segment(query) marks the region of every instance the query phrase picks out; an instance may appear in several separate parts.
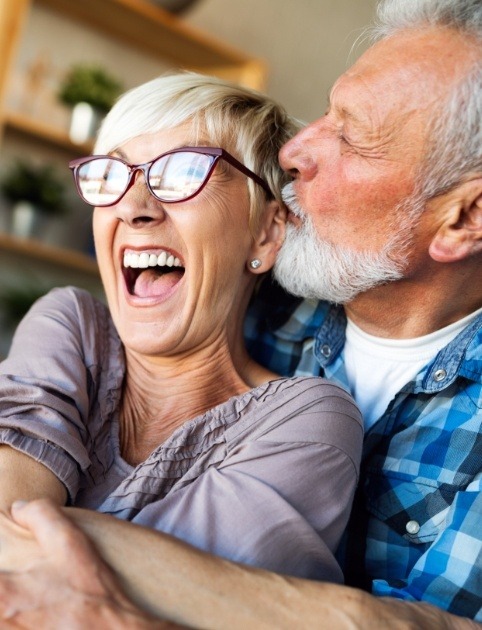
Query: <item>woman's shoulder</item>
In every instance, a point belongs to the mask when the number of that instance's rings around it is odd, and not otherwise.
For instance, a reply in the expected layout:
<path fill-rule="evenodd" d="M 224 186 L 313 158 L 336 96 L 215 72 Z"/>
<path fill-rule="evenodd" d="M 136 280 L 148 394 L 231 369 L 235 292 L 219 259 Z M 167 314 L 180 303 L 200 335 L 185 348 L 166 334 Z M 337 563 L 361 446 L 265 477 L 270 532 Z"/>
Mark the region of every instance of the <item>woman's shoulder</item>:
<path fill-rule="evenodd" d="M 87 291 L 76 287 L 68 286 L 50 290 L 35 303 L 19 327 L 20 329 L 25 328 L 31 332 L 37 330 L 41 334 L 51 337 L 56 337 L 58 344 L 75 343 L 79 348 L 88 363 L 99 361 L 95 357 L 105 356 L 114 353 L 118 353 L 120 343 L 108 309 L 106 305 Z"/>
<path fill-rule="evenodd" d="M 322 377 L 307 376 L 277 378 L 257 387 L 245 395 L 238 420 L 230 430 L 239 437 L 243 435 L 244 439 L 268 439 L 284 441 L 336 443 L 353 434 L 355 442 L 362 438 L 363 424 L 361 414 L 351 395 L 339 385 Z"/>
<path fill-rule="evenodd" d="M 98 316 L 105 317 L 108 312 L 106 305 L 86 290 L 73 286 L 55 287 L 50 290 L 35 303 L 34 310 L 47 310 L 53 308 L 57 309 L 62 313 L 71 313 L 80 316 L 88 313 L 89 316 Z"/>
<path fill-rule="evenodd" d="M 272 401 L 275 406 L 279 406 L 279 402 L 282 398 L 285 404 L 292 400 L 295 409 L 314 409 L 320 411 L 327 411 L 339 409 L 352 416 L 356 422 L 361 422 L 360 412 L 352 396 L 340 385 L 331 380 L 318 376 L 294 376 L 290 377 L 280 377 L 267 382 L 264 391 L 262 387 L 258 388 L 261 395 Z"/>

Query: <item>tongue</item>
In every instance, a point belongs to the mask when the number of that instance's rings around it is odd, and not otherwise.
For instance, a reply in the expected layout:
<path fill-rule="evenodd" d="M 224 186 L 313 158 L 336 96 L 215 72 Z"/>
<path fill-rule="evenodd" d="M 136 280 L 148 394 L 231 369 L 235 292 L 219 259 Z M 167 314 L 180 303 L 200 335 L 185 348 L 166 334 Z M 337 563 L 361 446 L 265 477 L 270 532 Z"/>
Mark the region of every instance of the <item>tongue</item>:
<path fill-rule="evenodd" d="M 134 295 L 143 298 L 157 297 L 161 296 L 172 288 L 182 278 L 182 272 L 178 271 L 174 271 L 164 274 L 160 274 L 152 270 L 146 270 L 141 273 L 135 282 L 134 291 Z"/>

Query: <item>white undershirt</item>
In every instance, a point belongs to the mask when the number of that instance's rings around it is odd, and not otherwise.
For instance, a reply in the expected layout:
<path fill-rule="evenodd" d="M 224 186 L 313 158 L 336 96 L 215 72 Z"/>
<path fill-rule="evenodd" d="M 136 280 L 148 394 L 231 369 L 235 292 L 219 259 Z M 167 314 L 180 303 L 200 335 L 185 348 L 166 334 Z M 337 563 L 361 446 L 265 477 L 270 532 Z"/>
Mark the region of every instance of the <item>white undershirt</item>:
<path fill-rule="evenodd" d="M 343 352 L 350 390 L 360 408 L 363 415 L 366 429 L 373 425 L 382 414 L 396 393 L 413 378 L 425 366 L 435 358 L 436 354 L 452 340 L 474 319 L 481 313 L 482 308 L 468 316 L 444 328 L 425 336 L 409 339 L 389 339 L 377 337 L 367 334 L 348 319 L 346 331 L 346 340 Z"/>

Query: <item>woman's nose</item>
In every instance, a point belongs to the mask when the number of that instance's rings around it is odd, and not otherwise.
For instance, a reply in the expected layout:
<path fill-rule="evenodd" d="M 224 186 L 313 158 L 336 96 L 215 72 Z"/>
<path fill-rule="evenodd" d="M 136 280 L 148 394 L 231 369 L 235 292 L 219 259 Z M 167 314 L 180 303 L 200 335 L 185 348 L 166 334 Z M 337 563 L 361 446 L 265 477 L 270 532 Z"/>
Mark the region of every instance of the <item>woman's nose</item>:
<path fill-rule="evenodd" d="M 312 129 L 308 126 L 299 132 L 281 148 L 279 155 L 279 160 L 281 167 L 296 179 L 309 180 L 313 178 L 317 172 L 317 165 L 313 154 L 310 149 Z"/>
<path fill-rule="evenodd" d="M 144 227 L 147 225 L 155 225 L 164 221 L 166 215 L 162 202 L 156 199 L 151 193 L 148 188 L 144 175 L 140 170 L 133 174 L 133 180 L 126 193 L 113 208 L 120 220 L 132 227 L 137 228 Z"/>

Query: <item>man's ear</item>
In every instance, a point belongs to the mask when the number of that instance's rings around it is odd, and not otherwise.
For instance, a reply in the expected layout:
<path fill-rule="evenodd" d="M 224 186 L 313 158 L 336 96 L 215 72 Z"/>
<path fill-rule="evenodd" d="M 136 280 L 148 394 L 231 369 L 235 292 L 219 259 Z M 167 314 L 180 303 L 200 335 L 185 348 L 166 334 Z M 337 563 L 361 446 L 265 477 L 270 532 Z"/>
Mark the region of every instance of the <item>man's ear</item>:
<path fill-rule="evenodd" d="M 287 215 L 287 209 L 275 200 L 268 202 L 256 236 L 251 247 L 249 258 L 247 262 L 247 267 L 250 272 L 257 274 L 263 273 L 271 269 L 274 264 L 277 254 L 284 240 Z M 252 264 L 253 261 L 258 261 L 262 264 L 257 263 Z"/>
<path fill-rule="evenodd" d="M 446 217 L 433 238 L 429 248 L 429 252 L 432 258 L 439 262 L 455 262 L 466 258 L 472 255 L 482 252 L 482 178 L 478 178 L 462 184 L 448 194 L 445 209 Z"/>

